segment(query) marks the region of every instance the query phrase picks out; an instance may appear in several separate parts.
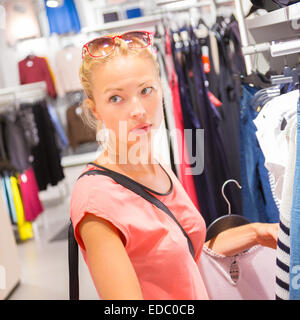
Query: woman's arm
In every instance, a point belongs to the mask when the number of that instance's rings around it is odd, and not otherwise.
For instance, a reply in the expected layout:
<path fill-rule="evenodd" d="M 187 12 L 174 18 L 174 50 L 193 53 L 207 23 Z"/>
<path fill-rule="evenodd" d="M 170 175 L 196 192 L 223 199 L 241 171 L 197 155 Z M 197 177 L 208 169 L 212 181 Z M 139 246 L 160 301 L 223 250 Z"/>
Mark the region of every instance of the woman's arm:
<path fill-rule="evenodd" d="M 91 274 L 98 292 L 104 300 L 142 300 L 143 298 L 141 290 L 137 276 L 126 251 L 118 230 L 109 222 L 103 219 L 97 217 L 91 214 L 87 214 L 80 223 L 79 228 L 80 234 L 85 246 L 89 263 Z"/>
<path fill-rule="evenodd" d="M 222 254 L 226 256 L 232 256 L 243 251 L 248 249 L 255 245 L 259 244 L 265 246 L 276 249 L 277 245 L 278 225 L 277 223 L 252 223 L 245 225 L 229 229 L 222 232 L 218 235 L 205 243 L 206 246 L 216 252 Z"/>

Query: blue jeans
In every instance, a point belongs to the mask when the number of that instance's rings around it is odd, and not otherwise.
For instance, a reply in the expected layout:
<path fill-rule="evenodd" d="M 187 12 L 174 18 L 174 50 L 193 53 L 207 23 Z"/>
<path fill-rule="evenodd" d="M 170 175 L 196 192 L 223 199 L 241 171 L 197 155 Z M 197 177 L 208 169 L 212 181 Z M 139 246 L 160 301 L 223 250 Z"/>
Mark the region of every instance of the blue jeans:
<path fill-rule="evenodd" d="M 293 200 L 291 213 L 290 236 L 290 300 L 300 300 L 300 97 L 299 97 L 297 113 L 297 151 L 296 160 L 294 181 L 293 196 Z"/>
<path fill-rule="evenodd" d="M 262 151 L 260 148 L 256 135 L 257 129 L 253 121 L 258 114 L 250 103 L 257 89 L 243 84 L 243 94 L 240 106 L 240 151 L 241 171 L 242 193 L 242 199 L 243 215 L 251 222 L 279 222 L 279 212 L 274 200 L 270 186 L 268 174 L 268 170 L 264 167 L 265 159 Z"/>

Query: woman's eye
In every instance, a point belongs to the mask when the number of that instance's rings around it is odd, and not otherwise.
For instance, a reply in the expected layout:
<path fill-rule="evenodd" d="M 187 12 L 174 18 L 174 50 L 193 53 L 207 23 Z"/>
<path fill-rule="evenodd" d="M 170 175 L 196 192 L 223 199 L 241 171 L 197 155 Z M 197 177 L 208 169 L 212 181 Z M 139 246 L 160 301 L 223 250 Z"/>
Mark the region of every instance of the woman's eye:
<path fill-rule="evenodd" d="M 150 94 L 152 92 L 153 88 L 151 87 L 147 87 L 143 89 L 141 93 L 144 95 Z"/>
<path fill-rule="evenodd" d="M 111 97 L 110 96 L 109 101 L 113 103 L 117 103 L 121 101 L 121 97 L 117 95 Z"/>

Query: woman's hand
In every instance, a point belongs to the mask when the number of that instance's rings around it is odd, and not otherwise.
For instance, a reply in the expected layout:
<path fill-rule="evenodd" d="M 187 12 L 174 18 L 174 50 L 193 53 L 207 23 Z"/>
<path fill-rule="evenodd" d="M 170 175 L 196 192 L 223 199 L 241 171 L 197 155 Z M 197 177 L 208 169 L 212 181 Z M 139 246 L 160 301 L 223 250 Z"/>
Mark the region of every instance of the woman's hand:
<path fill-rule="evenodd" d="M 277 223 L 251 223 L 244 225 L 225 230 L 212 239 L 205 243 L 207 247 L 216 252 L 222 254 L 226 256 L 232 256 L 250 248 L 255 245 L 260 245 L 276 249 L 277 245 L 278 230 L 279 224 Z"/>
<path fill-rule="evenodd" d="M 256 236 L 257 244 L 275 249 L 277 248 L 277 243 L 279 224 L 277 223 L 253 223 L 256 232 Z"/>

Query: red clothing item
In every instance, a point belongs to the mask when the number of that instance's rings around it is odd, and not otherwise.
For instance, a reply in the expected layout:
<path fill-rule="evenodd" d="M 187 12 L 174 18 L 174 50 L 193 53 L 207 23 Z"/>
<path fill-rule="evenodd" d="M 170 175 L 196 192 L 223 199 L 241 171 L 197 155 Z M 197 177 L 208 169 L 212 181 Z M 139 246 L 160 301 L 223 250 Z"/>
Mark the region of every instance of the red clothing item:
<path fill-rule="evenodd" d="M 39 191 L 34 172 L 32 168 L 29 168 L 23 173 L 19 175 L 20 190 L 22 195 L 24 211 L 24 216 L 25 214 L 26 221 L 33 221 L 44 211 L 43 206 L 39 198 Z"/>
<path fill-rule="evenodd" d="M 40 57 L 35 56 L 31 56 L 24 59 L 18 63 L 20 82 L 22 84 L 35 83 L 33 82 L 45 81 L 47 85 L 47 89 L 49 96 L 55 98 L 56 96 L 56 92 L 54 84 L 46 60 Z"/>

